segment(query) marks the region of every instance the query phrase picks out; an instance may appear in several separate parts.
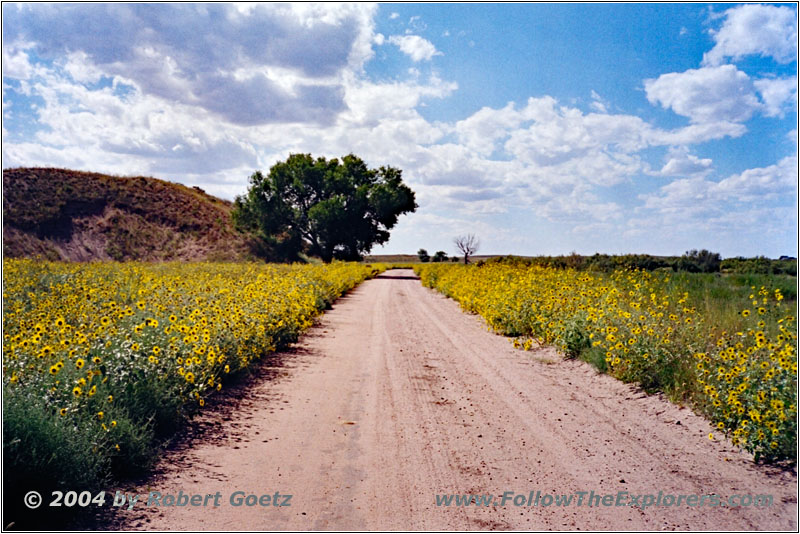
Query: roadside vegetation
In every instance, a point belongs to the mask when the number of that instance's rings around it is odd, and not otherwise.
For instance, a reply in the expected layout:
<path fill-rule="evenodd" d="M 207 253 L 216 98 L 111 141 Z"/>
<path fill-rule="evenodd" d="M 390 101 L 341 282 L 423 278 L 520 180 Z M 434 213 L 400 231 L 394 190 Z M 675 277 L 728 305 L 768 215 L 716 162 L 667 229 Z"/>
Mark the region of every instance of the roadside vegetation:
<path fill-rule="evenodd" d="M 637 269 L 647 271 L 665 271 L 699 273 L 777 274 L 797 276 L 797 262 L 795 258 L 783 257 L 779 259 L 772 259 L 764 257 L 746 258 L 740 257 L 721 259 L 720 254 L 704 250 L 691 250 L 680 256 L 656 256 L 645 254 L 633 254 L 619 255 L 597 254 L 586 256 L 573 253 L 565 256 L 514 257 L 515 261 L 521 261 L 533 265 L 563 269 L 568 268 L 582 271 L 611 272 L 621 269 Z"/>
<path fill-rule="evenodd" d="M 681 256 L 655 256 L 644 254 L 610 255 L 600 253 L 589 256 L 575 254 L 556 256 L 520 256 L 474 255 L 470 256 L 471 261 L 477 263 L 489 261 L 512 261 L 545 267 L 597 272 L 611 272 L 621 269 L 637 269 L 647 271 L 664 271 L 698 273 L 746 274 L 771 274 L 797 276 L 797 259 L 788 257 L 773 259 L 764 257 L 746 258 L 740 257 L 720 259 L 719 254 L 701 250 L 688 252 Z M 426 249 L 420 249 L 416 255 L 367 255 L 365 261 L 405 264 L 414 263 L 426 263 L 425 258 L 432 262 L 434 257 L 428 255 Z M 455 262 L 461 259 L 457 256 L 453 256 L 449 260 Z M 443 251 L 436 253 L 447 256 Z"/>
<path fill-rule="evenodd" d="M 23 492 L 34 489 L 47 497 L 53 489 L 98 491 L 111 479 L 143 473 L 154 463 L 159 446 L 172 436 L 186 419 L 203 408 L 209 396 L 224 388 L 229 379 L 266 355 L 294 341 L 336 298 L 385 268 L 362 264 L 286 265 L 243 263 L 58 263 L 6 259 L 3 263 L 3 463 L 6 511 L 21 507 Z"/>
<path fill-rule="evenodd" d="M 538 265 L 534 262 L 507 258 L 465 266 L 422 264 L 413 266 L 423 283 L 458 301 L 465 310 L 482 315 L 496 332 L 512 337 L 513 345 L 527 350 L 540 344 L 555 345 L 569 357 L 581 358 L 623 381 L 637 383 L 648 392 L 662 391 L 676 402 L 686 403 L 709 418 L 721 433 L 729 435 L 734 443 L 754 454 L 755 460 L 794 461 L 797 450 L 797 387 L 796 278 L 787 275 L 678 273 L 621 268 L 608 273 Z"/>

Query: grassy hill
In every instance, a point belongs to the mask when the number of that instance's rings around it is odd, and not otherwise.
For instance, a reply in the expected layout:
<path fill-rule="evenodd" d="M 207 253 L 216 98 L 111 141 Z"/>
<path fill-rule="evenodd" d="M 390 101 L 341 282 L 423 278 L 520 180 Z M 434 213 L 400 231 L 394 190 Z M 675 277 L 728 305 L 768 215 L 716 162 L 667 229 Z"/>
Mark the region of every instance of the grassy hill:
<path fill-rule="evenodd" d="M 103 260 L 134 260 L 155 261 L 178 260 L 239 260 L 254 256 L 255 243 L 234 229 L 230 215 L 232 203 L 207 194 L 200 189 L 148 177 L 119 177 L 54 168 L 16 168 L 3 170 L 3 252 L 5 257 L 40 257 L 53 260 L 80 261 Z"/>

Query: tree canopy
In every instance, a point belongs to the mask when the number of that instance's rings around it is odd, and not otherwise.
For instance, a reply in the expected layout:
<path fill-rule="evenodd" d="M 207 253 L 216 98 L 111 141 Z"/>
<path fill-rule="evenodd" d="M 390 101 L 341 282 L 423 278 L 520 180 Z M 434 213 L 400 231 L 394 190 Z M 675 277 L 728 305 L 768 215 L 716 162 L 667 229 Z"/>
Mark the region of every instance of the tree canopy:
<path fill-rule="evenodd" d="M 437 251 L 431 259 L 432 262 L 444 262 L 448 261 L 448 256 L 446 252 L 442 251 Z"/>
<path fill-rule="evenodd" d="M 416 211 L 415 193 L 402 181 L 402 170 L 388 166 L 370 170 L 363 160 L 352 154 L 336 159 L 314 158 L 309 154 L 293 154 L 285 161 L 272 166 L 267 176 L 258 170 L 250 176 L 250 185 L 246 194 L 236 198 L 233 213 L 237 227 L 254 232 L 267 242 L 273 252 L 284 259 L 293 260 L 303 251 L 318 256 L 326 263 L 334 259 L 357 260 L 374 245 L 386 242 L 400 215 Z"/>

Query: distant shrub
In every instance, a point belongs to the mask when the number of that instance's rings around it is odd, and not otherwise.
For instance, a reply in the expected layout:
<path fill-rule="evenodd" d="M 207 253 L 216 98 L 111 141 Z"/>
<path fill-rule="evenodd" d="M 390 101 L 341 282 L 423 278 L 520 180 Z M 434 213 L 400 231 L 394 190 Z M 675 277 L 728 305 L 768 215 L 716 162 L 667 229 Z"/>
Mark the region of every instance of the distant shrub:
<path fill-rule="evenodd" d="M 431 259 L 431 261 L 437 263 L 444 262 L 448 261 L 448 257 L 446 252 L 442 251 L 437 251 Z"/>
<path fill-rule="evenodd" d="M 731 273 L 776 274 L 785 274 L 797 276 L 797 259 L 781 259 L 775 260 L 760 256 L 761 257 L 750 258 L 738 257 L 721 260 L 721 271 Z"/>
<path fill-rule="evenodd" d="M 707 250 L 692 250 L 681 256 L 655 256 L 644 254 L 610 255 L 598 253 L 590 256 L 584 256 L 573 253 L 567 256 L 545 256 L 523 257 L 509 255 L 487 259 L 484 263 L 522 264 L 561 269 L 610 273 L 620 269 L 636 269 L 646 271 L 664 271 L 702 273 L 710 273 L 721 272 L 725 273 L 782 274 L 797 276 L 797 260 L 792 258 L 772 259 L 764 257 L 749 258 L 737 257 L 722 260 L 719 253 L 714 253 Z"/>

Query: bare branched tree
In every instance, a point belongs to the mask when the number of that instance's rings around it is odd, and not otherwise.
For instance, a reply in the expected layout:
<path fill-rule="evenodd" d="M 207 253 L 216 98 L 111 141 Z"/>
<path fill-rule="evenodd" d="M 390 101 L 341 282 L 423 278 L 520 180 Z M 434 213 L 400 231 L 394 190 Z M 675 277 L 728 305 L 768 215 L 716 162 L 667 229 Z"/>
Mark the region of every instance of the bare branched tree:
<path fill-rule="evenodd" d="M 477 252 L 480 243 L 474 234 L 469 234 L 464 236 L 460 236 L 454 239 L 454 242 L 457 248 L 464 256 L 464 260 L 465 266 L 469 261 L 469 257 Z"/>

